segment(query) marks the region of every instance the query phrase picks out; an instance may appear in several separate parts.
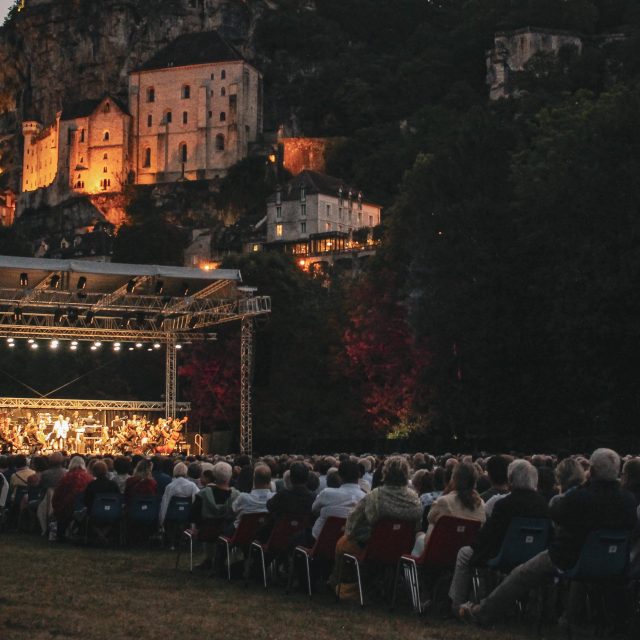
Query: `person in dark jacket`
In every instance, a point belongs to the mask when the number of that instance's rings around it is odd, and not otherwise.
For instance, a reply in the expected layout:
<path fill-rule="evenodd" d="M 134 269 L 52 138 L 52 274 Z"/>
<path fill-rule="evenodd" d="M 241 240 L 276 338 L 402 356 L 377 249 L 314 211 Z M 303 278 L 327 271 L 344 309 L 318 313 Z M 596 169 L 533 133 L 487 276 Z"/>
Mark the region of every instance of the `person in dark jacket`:
<path fill-rule="evenodd" d="M 458 554 L 455 570 L 449 593 L 452 603 L 452 611 L 457 614 L 462 604 L 466 601 L 471 585 L 473 568 L 484 565 L 498 554 L 512 519 L 516 517 L 539 518 L 548 518 L 548 509 L 547 500 L 537 492 L 538 470 L 526 460 L 516 460 L 508 466 L 507 476 L 510 493 L 496 503 L 491 515 L 480 530 L 473 545 L 461 548 Z"/>
<path fill-rule="evenodd" d="M 275 516 L 286 515 L 292 515 L 311 516 L 314 494 L 308 489 L 307 485 L 309 478 L 309 469 L 306 464 L 299 462 L 295 462 L 290 466 L 289 474 L 290 488 L 285 487 L 273 496 L 266 504 L 268 511 Z"/>
<path fill-rule="evenodd" d="M 582 547 L 589 533 L 597 529 L 632 530 L 637 520 L 635 499 L 631 493 L 621 488 L 618 478 L 620 467 L 620 458 L 616 452 L 602 448 L 595 451 L 590 458 L 590 479 L 585 485 L 568 493 L 554 502 L 550 509 L 550 515 L 556 526 L 556 531 L 547 551 L 542 552 L 518 567 L 478 605 L 469 602 L 460 606 L 459 615 L 463 618 L 481 623 L 486 623 L 497 619 L 517 601 L 523 599 L 531 589 L 538 587 L 551 577 L 575 566 Z"/>
<path fill-rule="evenodd" d="M 84 503 L 90 513 L 97 494 L 115 494 L 119 495 L 119 487 L 115 482 L 107 477 L 107 466 L 103 461 L 99 460 L 92 466 L 92 472 L 95 477 L 86 487 L 84 494 Z"/>

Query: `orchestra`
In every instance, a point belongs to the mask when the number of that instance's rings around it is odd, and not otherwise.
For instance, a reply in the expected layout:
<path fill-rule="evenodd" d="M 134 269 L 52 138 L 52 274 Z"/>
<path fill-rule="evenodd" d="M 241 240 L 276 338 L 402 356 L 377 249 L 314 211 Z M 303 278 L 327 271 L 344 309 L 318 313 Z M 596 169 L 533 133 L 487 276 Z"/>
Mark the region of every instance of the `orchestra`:
<path fill-rule="evenodd" d="M 90 412 L 83 418 L 77 410 L 70 416 L 60 413 L 53 416 L 49 413 L 39 413 L 35 416 L 28 410 L 24 416 L 14 416 L 7 411 L 0 411 L 0 451 L 13 453 L 38 454 L 46 454 L 56 451 L 65 451 L 72 454 L 105 454 L 109 455 L 129 453 L 151 455 L 155 453 L 166 454 L 183 451 L 186 447 L 185 435 L 184 431 L 188 418 L 160 418 L 152 422 L 145 416 L 134 414 L 130 417 L 117 415 L 109 424 L 104 424 Z"/>

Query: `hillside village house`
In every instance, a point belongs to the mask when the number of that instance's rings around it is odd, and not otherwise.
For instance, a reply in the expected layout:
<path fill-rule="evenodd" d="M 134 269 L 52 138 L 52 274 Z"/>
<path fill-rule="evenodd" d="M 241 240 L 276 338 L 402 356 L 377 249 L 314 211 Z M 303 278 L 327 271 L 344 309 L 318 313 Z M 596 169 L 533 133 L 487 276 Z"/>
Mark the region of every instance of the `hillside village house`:
<path fill-rule="evenodd" d="M 35 119 L 24 120 L 22 127 L 24 138 L 22 189 L 19 210 L 39 203 L 58 204 L 73 194 L 119 193 L 125 183 L 147 184 L 188 179 L 209 179 L 223 176 L 229 168 L 247 155 L 249 146 L 262 133 L 262 79 L 260 73 L 215 31 L 179 37 L 160 51 L 139 69 L 129 75 L 129 108 L 108 94 L 97 100 L 86 100 L 64 107 L 46 128 Z"/>

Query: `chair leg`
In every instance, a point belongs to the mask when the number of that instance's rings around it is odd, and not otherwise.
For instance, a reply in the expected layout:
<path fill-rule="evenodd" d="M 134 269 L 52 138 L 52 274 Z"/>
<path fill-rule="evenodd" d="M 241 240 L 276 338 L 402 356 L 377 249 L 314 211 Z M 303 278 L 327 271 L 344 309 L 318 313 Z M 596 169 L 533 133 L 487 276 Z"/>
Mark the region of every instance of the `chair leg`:
<path fill-rule="evenodd" d="M 190 561 L 190 573 L 193 573 L 193 536 L 189 534 L 189 541 Z"/>
<path fill-rule="evenodd" d="M 400 571 L 402 563 L 402 560 L 399 560 L 396 567 L 395 577 L 393 586 L 392 597 L 391 603 L 390 610 L 393 611 L 395 607 L 397 594 L 398 584 L 400 576 Z"/>
<path fill-rule="evenodd" d="M 265 560 L 265 556 L 263 548 L 258 546 L 260 553 L 262 567 L 263 581 L 264 587 L 266 590 L 267 586 L 267 577 Z"/>
<path fill-rule="evenodd" d="M 356 568 L 356 572 L 358 585 L 360 602 L 360 606 L 363 608 L 364 607 L 363 594 L 362 584 L 361 580 L 360 567 L 358 560 L 356 559 L 354 562 Z"/>
<path fill-rule="evenodd" d="M 307 578 L 308 594 L 310 598 L 312 595 L 311 577 L 310 568 L 310 560 L 309 556 L 306 552 L 305 554 L 306 568 Z"/>
<path fill-rule="evenodd" d="M 226 552 L 227 566 L 227 573 L 228 581 L 231 582 L 231 573 L 230 552 L 230 547 L 229 542 L 225 541 Z"/>
<path fill-rule="evenodd" d="M 293 582 L 293 577 L 295 569 L 296 563 L 296 555 L 298 551 L 297 549 L 294 549 L 292 560 L 289 569 L 286 589 L 285 590 L 285 594 L 289 595 Z"/>
<path fill-rule="evenodd" d="M 422 614 L 422 604 L 420 594 L 420 589 L 419 578 L 417 566 L 413 561 L 411 568 L 411 576 L 413 588 L 413 593 L 415 597 L 414 604 L 416 610 L 418 614 Z"/>

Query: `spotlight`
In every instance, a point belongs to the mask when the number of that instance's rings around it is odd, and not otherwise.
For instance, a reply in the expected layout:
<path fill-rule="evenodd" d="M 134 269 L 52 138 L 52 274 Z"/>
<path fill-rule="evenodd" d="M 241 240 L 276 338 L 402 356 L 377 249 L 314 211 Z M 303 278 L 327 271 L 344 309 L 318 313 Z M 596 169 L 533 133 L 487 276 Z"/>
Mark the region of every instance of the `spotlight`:
<path fill-rule="evenodd" d="M 14 322 L 19 323 L 17 322 L 22 322 L 23 318 L 23 315 L 22 310 L 19 306 L 14 308 L 13 316 Z"/>
<path fill-rule="evenodd" d="M 155 291 L 156 295 L 158 295 L 162 294 L 164 288 L 164 284 L 162 280 L 158 280 L 157 282 L 156 280 Z"/>
<path fill-rule="evenodd" d="M 31 348 L 35 350 L 36 349 L 38 349 L 38 344 L 34 342 L 34 343 L 31 344 Z"/>
<path fill-rule="evenodd" d="M 184 297 L 188 296 L 190 289 L 190 287 L 188 283 L 184 282 L 181 285 L 181 292 L 183 297 Z"/>
<path fill-rule="evenodd" d="M 71 346 L 77 347 L 78 343 L 76 340 L 74 340 L 71 342 Z"/>
<path fill-rule="evenodd" d="M 114 344 L 113 350 L 116 351 L 116 352 L 121 350 L 121 347 L 119 346 L 115 346 Z"/>
<path fill-rule="evenodd" d="M 49 282 L 49 288 L 53 289 L 57 289 L 59 286 L 60 281 L 60 277 L 58 274 L 54 274 L 51 278 Z"/>
<path fill-rule="evenodd" d="M 75 287 L 79 290 L 84 290 L 86 287 L 87 282 L 87 278 L 84 276 L 79 277 L 79 278 L 77 282 L 77 287 Z"/>
<path fill-rule="evenodd" d="M 176 344 L 175 348 L 178 349 L 182 349 L 182 345 L 180 344 Z"/>
<path fill-rule="evenodd" d="M 143 344 L 139 342 L 135 344 L 135 347 L 138 348 L 142 348 Z"/>
<path fill-rule="evenodd" d="M 150 352 L 154 350 L 150 347 L 146 350 Z"/>
<path fill-rule="evenodd" d="M 126 293 L 129 294 L 133 293 L 134 290 L 136 286 L 136 282 L 135 279 L 130 279 L 127 284 L 126 289 Z"/>
<path fill-rule="evenodd" d="M 54 313 L 54 324 L 58 324 L 61 322 L 63 315 L 63 311 L 59 308 L 58 307 Z"/>
<path fill-rule="evenodd" d="M 32 344 L 36 341 L 33 339 L 28 339 L 28 343 L 31 344 Z"/>
<path fill-rule="evenodd" d="M 73 344 L 70 346 L 70 350 L 75 351 L 77 350 L 77 344 Z"/>
<path fill-rule="evenodd" d="M 120 347 L 121 345 L 121 343 L 119 342 L 115 342 L 113 346 L 116 347 Z"/>
<path fill-rule="evenodd" d="M 78 310 L 74 308 L 69 308 L 67 312 L 67 316 L 70 323 L 74 323 L 78 321 L 79 314 Z"/>
<path fill-rule="evenodd" d="M 135 348 L 131 346 L 129 347 L 128 348 L 129 351 L 133 351 L 134 349 Z"/>
<path fill-rule="evenodd" d="M 102 345 L 103 344 L 99 341 L 95 341 L 94 344 L 95 347 L 101 347 Z"/>
<path fill-rule="evenodd" d="M 85 318 L 85 322 L 90 325 L 94 323 L 93 322 L 95 317 L 95 312 L 88 310 L 86 313 Z"/>
<path fill-rule="evenodd" d="M 8 339 L 7 337 L 7 342 L 10 343 L 14 343 L 14 338 L 9 337 Z"/>
<path fill-rule="evenodd" d="M 91 345 L 90 349 L 93 351 L 97 350 L 98 347 L 94 344 L 95 345 Z"/>
<path fill-rule="evenodd" d="M 15 347 L 15 343 L 14 342 L 10 342 L 9 344 L 8 342 L 8 346 L 11 348 L 14 348 Z"/>
<path fill-rule="evenodd" d="M 28 287 L 28 273 L 24 272 L 20 274 L 20 286 L 23 287 Z"/>
<path fill-rule="evenodd" d="M 157 342 L 156 341 L 153 345 L 154 350 L 155 349 L 159 349 L 161 348 L 161 344 Z"/>
<path fill-rule="evenodd" d="M 59 344 L 57 340 L 52 340 L 50 343 L 50 348 L 55 350 L 56 349 L 58 348 Z"/>

